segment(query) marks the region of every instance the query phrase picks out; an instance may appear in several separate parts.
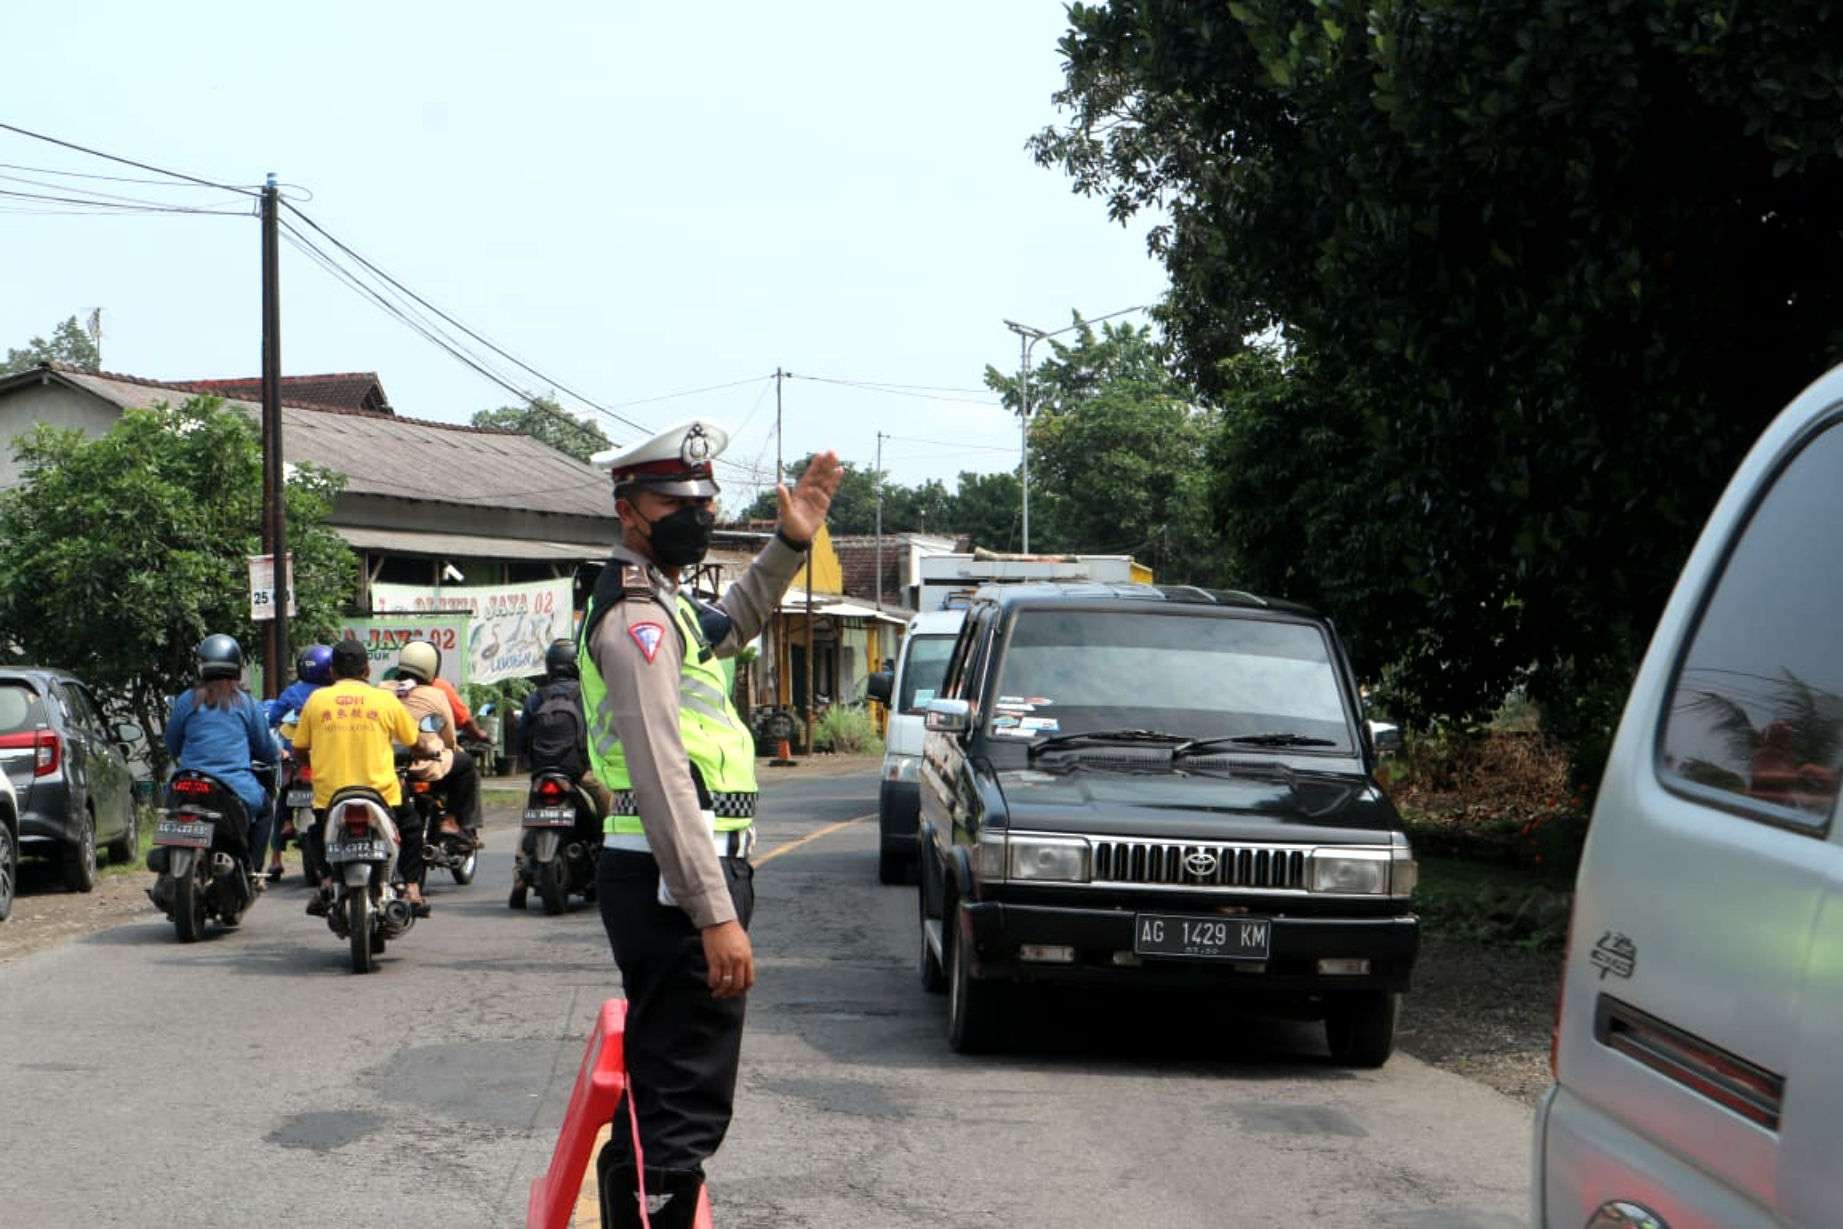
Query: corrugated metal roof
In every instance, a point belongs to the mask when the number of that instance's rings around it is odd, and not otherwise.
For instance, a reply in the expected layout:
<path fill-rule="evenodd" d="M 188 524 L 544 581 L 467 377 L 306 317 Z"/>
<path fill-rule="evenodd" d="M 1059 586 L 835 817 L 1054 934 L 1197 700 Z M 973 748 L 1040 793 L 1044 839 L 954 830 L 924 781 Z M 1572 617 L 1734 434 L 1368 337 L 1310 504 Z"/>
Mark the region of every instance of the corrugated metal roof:
<path fill-rule="evenodd" d="M 522 434 L 368 412 L 283 404 L 283 449 L 288 462 L 318 465 L 345 475 L 347 491 L 477 506 L 613 519 L 607 476 L 585 463 Z M 59 369 L 57 376 L 123 408 L 145 408 L 160 402 L 177 403 L 187 397 L 187 391 L 153 381 Z M 227 398 L 224 403 L 259 417 L 258 404 Z"/>
<path fill-rule="evenodd" d="M 350 545 L 358 549 L 446 557 L 475 557 L 567 562 L 605 559 L 609 548 L 590 545 L 487 536 L 379 529 L 333 525 L 333 529 Z"/>

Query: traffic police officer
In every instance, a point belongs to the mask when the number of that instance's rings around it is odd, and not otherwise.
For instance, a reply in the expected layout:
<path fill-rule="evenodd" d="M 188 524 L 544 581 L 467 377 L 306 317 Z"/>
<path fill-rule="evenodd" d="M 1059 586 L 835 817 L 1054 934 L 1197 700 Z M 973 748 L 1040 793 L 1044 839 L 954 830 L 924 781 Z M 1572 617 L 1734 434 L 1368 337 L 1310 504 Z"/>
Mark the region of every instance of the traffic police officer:
<path fill-rule="evenodd" d="M 641 1226 L 638 1201 L 644 1189 L 653 1229 L 692 1225 L 706 1159 L 718 1149 L 731 1118 L 747 992 L 755 978 L 747 927 L 753 907 L 751 850 L 756 794 L 753 735 L 736 712 L 719 662 L 753 640 L 772 615 L 820 526 L 843 472 L 834 452 L 815 454 L 793 491 L 778 487 L 780 520 L 774 537 L 716 606 L 699 605 L 678 588 L 680 570 L 700 562 L 710 546 L 716 485 L 711 464 L 727 443 L 726 433 L 709 423 L 693 420 L 625 451 L 598 454 L 594 462 L 610 467 L 623 540 L 602 570 L 581 626 L 581 688 L 593 771 L 614 794 L 597 873 L 597 899 L 627 997 L 626 1059 L 645 1168 L 635 1165 L 625 1104 L 619 1107 L 597 1166 L 604 1229 Z"/>

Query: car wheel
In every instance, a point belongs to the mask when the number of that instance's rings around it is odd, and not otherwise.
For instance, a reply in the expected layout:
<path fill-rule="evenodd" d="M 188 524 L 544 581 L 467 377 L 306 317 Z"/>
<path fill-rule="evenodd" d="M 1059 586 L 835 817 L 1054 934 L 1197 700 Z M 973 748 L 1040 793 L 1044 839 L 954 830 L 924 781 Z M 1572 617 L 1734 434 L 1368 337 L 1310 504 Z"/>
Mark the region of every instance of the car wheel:
<path fill-rule="evenodd" d="M 137 858 L 139 837 L 138 828 L 138 813 L 131 803 L 128 809 L 123 835 L 107 845 L 106 850 L 111 865 L 126 865 Z"/>
<path fill-rule="evenodd" d="M 0 819 L 0 921 L 4 921 L 9 916 L 17 890 L 18 874 L 18 844 L 12 828 L 4 821 Z"/>
<path fill-rule="evenodd" d="M 86 811 L 79 819 L 79 831 L 77 840 L 65 848 L 63 866 L 65 886 L 72 892 L 87 893 L 94 889 L 97 877 L 97 853 L 94 817 Z"/>
<path fill-rule="evenodd" d="M 1388 992 L 1376 991 L 1342 996 L 1329 1002 L 1325 1022 L 1325 1032 L 1332 1059 L 1341 1065 L 1364 1068 L 1377 1068 L 1386 1063 L 1392 1053 L 1399 996 Z"/>
<path fill-rule="evenodd" d="M 947 988 L 947 979 L 941 963 L 936 957 L 928 941 L 927 926 L 929 920 L 926 913 L 925 896 L 918 891 L 919 908 L 918 939 L 918 971 L 921 985 L 925 992 L 932 994 L 942 994 Z"/>
<path fill-rule="evenodd" d="M 959 929 L 959 918 L 957 913 L 948 924 L 954 928 L 951 936 L 944 935 L 950 964 L 949 985 L 949 1044 L 957 1052 L 963 1054 L 988 1053 L 997 1047 L 1002 1036 L 1005 987 L 990 981 L 976 979 L 971 973 L 971 961 L 965 950 L 970 945 L 964 941 Z"/>
<path fill-rule="evenodd" d="M 879 851 L 878 871 L 879 883 L 886 885 L 901 885 L 915 882 L 913 861 L 898 851 L 894 851 L 882 847 Z"/>

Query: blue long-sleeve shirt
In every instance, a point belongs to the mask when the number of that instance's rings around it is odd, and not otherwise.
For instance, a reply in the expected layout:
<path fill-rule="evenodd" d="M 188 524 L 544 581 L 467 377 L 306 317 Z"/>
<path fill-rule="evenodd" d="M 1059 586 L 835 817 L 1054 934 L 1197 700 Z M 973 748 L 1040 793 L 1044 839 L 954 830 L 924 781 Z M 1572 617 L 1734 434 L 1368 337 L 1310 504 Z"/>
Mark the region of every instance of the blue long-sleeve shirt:
<path fill-rule="evenodd" d="M 167 750 L 179 768 L 206 773 L 228 784 L 255 815 L 267 806 L 266 792 L 252 771 L 252 761 L 274 761 L 279 749 L 267 725 L 261 704 L 241 689 L 227 709 L 215 709 L 200 705 L 196 688 L 182 693 L 175 701 L 163 734 Z"/>
<path fill-rule="evenodd" d="M 291 712 L 298 712 L 304 708 L 308 697 L 323 685 L 296 679 L 279 696 L 265 703 L 267 725 L 272 729 L 279 727 L 283 719 Z M 289 740 L 277 739 L 282 746 L 290 746 Z"/>

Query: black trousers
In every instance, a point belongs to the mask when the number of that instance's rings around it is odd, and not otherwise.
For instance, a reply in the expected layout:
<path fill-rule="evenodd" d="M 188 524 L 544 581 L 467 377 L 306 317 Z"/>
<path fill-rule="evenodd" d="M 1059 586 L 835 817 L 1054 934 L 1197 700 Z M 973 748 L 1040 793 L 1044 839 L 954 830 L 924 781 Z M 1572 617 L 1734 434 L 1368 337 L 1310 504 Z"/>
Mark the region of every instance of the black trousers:
<path fill-rule="evenodd" d="M 422 872 L 424 839 L 422 820 L 413 803 L 406 799 L 392 810 L 400 835 L 400 846 L 397 876 L 407 883 L 416 882 Z M 318 884 L 331 873 L 324 854 L 324 824 L 327 811 L 323 808 L 315 808 L 314 823 L 308 832 L 302 834 L 303 870 L 310 883 Z"/>
<path fill-rule="evenodd" d="M 454 751 L 450 770 L 434 787 L 441 792 L 449 812 L 464 829 L 477 830 L 481 825 L 480 792 L 478 768 L 474 758 L 467 752 L 457 747 Z"/>
<path fill-rule="evenodd" d="M 702 1163 L 718 1150 L 730 1125 L 747 998 L 714 999 L 710 990 L 701 936 L 682 909 L 658 904 L 659 866 L 649 854 L 603 849 L 597 864 L 598 903 L 628 1000 L 625 1043 L 628 1071 L 647 1169 L 701 1172 Z M 738 918 L 746 929 L 753 911 L 752 867 L 742 858 L 721 859 Z M 615 1112 L 608 1151 L 608 1164 L 632 1164 L 631 1131 L 624 1102 Z"/>

